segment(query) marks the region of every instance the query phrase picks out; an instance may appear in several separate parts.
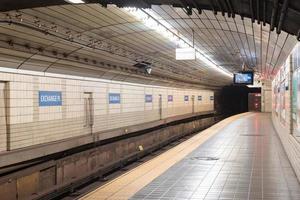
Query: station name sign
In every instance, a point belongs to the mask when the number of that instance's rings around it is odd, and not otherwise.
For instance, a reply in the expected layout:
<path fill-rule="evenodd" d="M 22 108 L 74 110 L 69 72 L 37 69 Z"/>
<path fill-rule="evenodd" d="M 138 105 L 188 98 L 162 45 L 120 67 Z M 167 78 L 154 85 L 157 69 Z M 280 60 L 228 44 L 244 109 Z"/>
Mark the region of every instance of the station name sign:
<path fill-rule="evenodd" d="M 59 91 L 39 91 L 39 105 L 40 107 L 49 106 L 61 106 L 62 104 L 62 93 Z"/>
<path fill-rule="evenodd" d="M 151 103 L 153 100 L 152 95 L 145 95 L 145 102 L 147 103 Z"/>
<path fill-rule="evenodd" d="M 184 101 L 189 101 L 189 96 L 185 95 L 184 97 Z"/>
<path fill-rule="evenodd" d="M 121 98 L 120 93 L 109 93 L 109 104 L 120 104 L 121 100 Z"/>

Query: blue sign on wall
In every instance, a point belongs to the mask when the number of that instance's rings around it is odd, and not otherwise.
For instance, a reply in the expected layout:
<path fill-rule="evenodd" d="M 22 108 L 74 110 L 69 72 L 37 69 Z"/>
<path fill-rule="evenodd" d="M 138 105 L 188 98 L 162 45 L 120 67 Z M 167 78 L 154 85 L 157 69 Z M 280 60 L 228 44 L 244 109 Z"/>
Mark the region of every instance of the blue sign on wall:
<path fill-rule="evenodd" d="M 109 104 L 120 104 L 121 100 L 120 95 L 120 93 L 109 93 Z"/>
<path fill-rule="evenodd" d="M 168 102 L 173 102 L 173 95 L 168 95 Z"/>
<path fill-rule="evenodd" d="M 145 95 L 145 102 L 147 103 L 151 103 L 152 101 L 152 95 Z"/>
<path fill-rule="evenodd" d="M 184 101 L 189 101 L 189 96 L 185 95 L 187 96 L 184 96 Z"/>
<path fill-rule="evenodd" d="M 214 96 L 210 96 L 210 100 L 214 100 Z"/>
<path fill-rule="evenodd" d="M 39 91 L 39 106 L 61 106 L 62 104 L 62 93 L 59 91 Z"/>
<path fill-rule="evenodd" d="M 198 101 L 202 101 L 202 96 L 198 96 Z"/>

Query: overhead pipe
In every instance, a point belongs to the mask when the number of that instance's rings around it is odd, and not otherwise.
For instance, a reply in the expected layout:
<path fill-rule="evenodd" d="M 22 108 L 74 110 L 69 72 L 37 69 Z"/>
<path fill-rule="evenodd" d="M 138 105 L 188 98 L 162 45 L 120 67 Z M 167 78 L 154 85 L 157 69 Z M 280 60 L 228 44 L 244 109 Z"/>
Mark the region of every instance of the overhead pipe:
<path fill-rule="evenodd" d="M 194 0 L 192 0 L 193 3 L 195 7 L 198 11 L 198 12 L 201 16 L 202 13 L 202 10 L 198 3 Z"/>
<path fill-rule="evenodd" d="M 260 0 L 256 0 L 257 14 L 257 22 L 259 25 L 261 20 L 260 19 Z"/>
<path fill-rule="evenodd" d="M 187 15 L 190 15 L 188 16 L 192 15 L 192 7 L 189 6 L 185 0 L 180 0 L 181 4 L 182 4 L 183 8 Z"/>
<path fill-rule="evenodd" d="M 141 2 L 142 8 L 151 8 L 151 3 L 148 2 L 148 0 L 142 0 Z"/>
<path fill-rule="evenodd" d="M 223 7 L 220 1 L 221 0 L 216 0 L 217 3 L 221 11 L 223 17 L 224 15 L 225 17 L 225 12 Z"/>
<path fill-rule="evenodd" d="M 233 18 L 235 18 L 235 12 L 234 11 L 230 0 L 226 0 L 227 3 L 230 11 Z"/>
<path fill-rule="evenodd" d="M 273 0 L 273 8 L 271 17 L 271 21 L 270 30 L 273 31 L 275 27 L 275 23 L 277 18 L 278 4 L 278 0 Z"/>
<path fill-rule="evenodd" d="M 282 29 L 283 23 L 287 12 L 289 0 L 284 0 L 282 7 L 279 21 L 277 30 L 277 34 L 280 34 Z"/>
<path fill-rule="evenodd" d="M 102 7 L 107 8 L 108 2 L 105 1 L 107 0 L 103 0 L 98 3 L 102 6 Z"/>
<path fill-rule="evenodd" d="M 253 24 L 255 20 L 254 17 L 253 3 L 253 0 L 251 0 L 249 1 L 250 5 L 251 19 L 251 20 Z"/>
<path fill-rule="evenodd" d="M 213 15 L 217 15 L 217 9 L 216 11 L 215 6 L 213 2 L 215 1 L 212 0 L 208 2 L 210 3 L 209 4 L 213 13 L 215 14 Z"/>
<path fill-rule="evenodd" d="M 226 0 L 225 2 L 225 5 L 227 12 L 228 17 L 231 17 L 231 12 L 228 4 Z"/>
<path fill-rule="evenodd" d="M 266 26 L 266 0 L 264 0 L 263 3 L 263 26 Z"/>

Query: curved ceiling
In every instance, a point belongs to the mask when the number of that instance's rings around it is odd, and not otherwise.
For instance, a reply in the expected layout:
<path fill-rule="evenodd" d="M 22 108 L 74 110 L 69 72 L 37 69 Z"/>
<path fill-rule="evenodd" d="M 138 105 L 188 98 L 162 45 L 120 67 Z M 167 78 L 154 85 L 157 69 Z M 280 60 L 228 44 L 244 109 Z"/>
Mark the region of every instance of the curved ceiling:
<path fill-rule="evenodd" d="M 76 74 L 119 80 L 124 80 L 130 75 L 136 77 L 145 76 L 133 65 L 140 61 L 146 61 L 153 64 L 153 75 L 147 78 L 153 80 L 176 81 L 192 84 L 199 84 L 217 87 L 230 83 L 232 79 L 215 70 L 207 63 L 200 59 L 193 61 L 175 61 L 175 54 L 176 45 L 166 37 L 157 33 L 152 27 L 146 26 L 143 22 L 125 9 L 114 6 L 103 7 L 99 4 L 83 4 L 79 5 L 67 5 L 33 8 L 0 13 L 0 65 L 6 67 L 46 72 Z M 282 31 L 280 35 L 270 31 L 270 25 L 252 23 L 251 18 L 233 18 L 221 15 L 215 15 L 211 10 L 202 10 L 200 15 L 198 9 L 191 9 L 191 13 L 187 13 L 185 9 L 164 5 L 160 6 L 156 5 L 149 9 L 142 9 L 149 17 L 155 19 L 157 23 L 165 26 L 171 32 L 190 41 L 194 40 L 195 44 L 207 58 L 217 65 L 231 72 L 241 71 L 243 65 L 265 78 L 271 77 L 283 63 L 296 43 L 296 37 Z M 46 1 L 50 4 L 58 1 Z"/>
<path fill-rule="evenodd" d="M 115 4 L 120 7 L 130 6 L 144 8 L 149 8 L 153 5 L 170 5 L 184 8 L 187 14 L 192 14 L 191 8 L 196 8 L 200 13 L 204 10 L 212 10 L 216 15 L 218 11 L 224 16 L 226 12 L 229 18 L 238 15 L 245 17 L 251 18 L 253 23 L 256 19 L 259 24 L 261 22 L 270 24 L 272 32 L 276 27 L 279 34 L 282 30 L 290 34 L 295 35 L 300 39 L 300 21 L 298 20 L 300 17 L 300 1 L 280 0 L 228 0 L 224 1 L 218 0 L 141 0 L 139 1 L 133 0 L 81 0 L 87 3 L 99 3 L 104 6 L 111 4 Z M 23 0 L 2 0 L 1 3 L 0 11 L 6 11 L 30 8 L 67 4 L 68 0 L 33 0 L 29 1 Z"/>

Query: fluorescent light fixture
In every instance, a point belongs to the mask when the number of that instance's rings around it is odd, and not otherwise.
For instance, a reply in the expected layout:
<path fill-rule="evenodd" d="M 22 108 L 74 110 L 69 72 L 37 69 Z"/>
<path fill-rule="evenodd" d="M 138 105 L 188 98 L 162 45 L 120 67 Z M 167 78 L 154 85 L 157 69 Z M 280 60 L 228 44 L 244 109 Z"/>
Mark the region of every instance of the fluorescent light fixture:
<path fill-rule="evenodd" d="M 179 36 L 179 34 L 175 34 L 172 30 L 173 28 L 167 21 L 163 20 L 158 20 L 161 18 L 155 14 L 151 9 L 142 9 L 131 7 L 125 7 L 127 8 L 122 8 L 127 12 L 128 12 L 134 16 L 136 18 L 144 23 L 144 25 L 151 29 L 156 31 L 158 33 L 177 45 L 180 48 L 187 48 L 193 49 L 196 53 L 195 57 L 209 66 L 213 69 L 231 78 L 233 77 L 233 74 L 227 70 L 222 67 L 217 65 L 208 58 L 206 57 L 204 53 L 202 53 L 201 49 L 195 46 L 191 48 L 193 43 L 186 38 L 182 36 Z M 176 55 L 177 57 L 177 52 Z"/>
<path fill-rule="evenodd" d="M 65 0 L 66 2 L 74 4 L 79 4 L 86 3 L 82 0 Z"/>
<path fill-rule="evenodd" d="M 196 58 L 196 50 L 193 48 L 176 48 L 176 60 L 195 60 Z"/>

